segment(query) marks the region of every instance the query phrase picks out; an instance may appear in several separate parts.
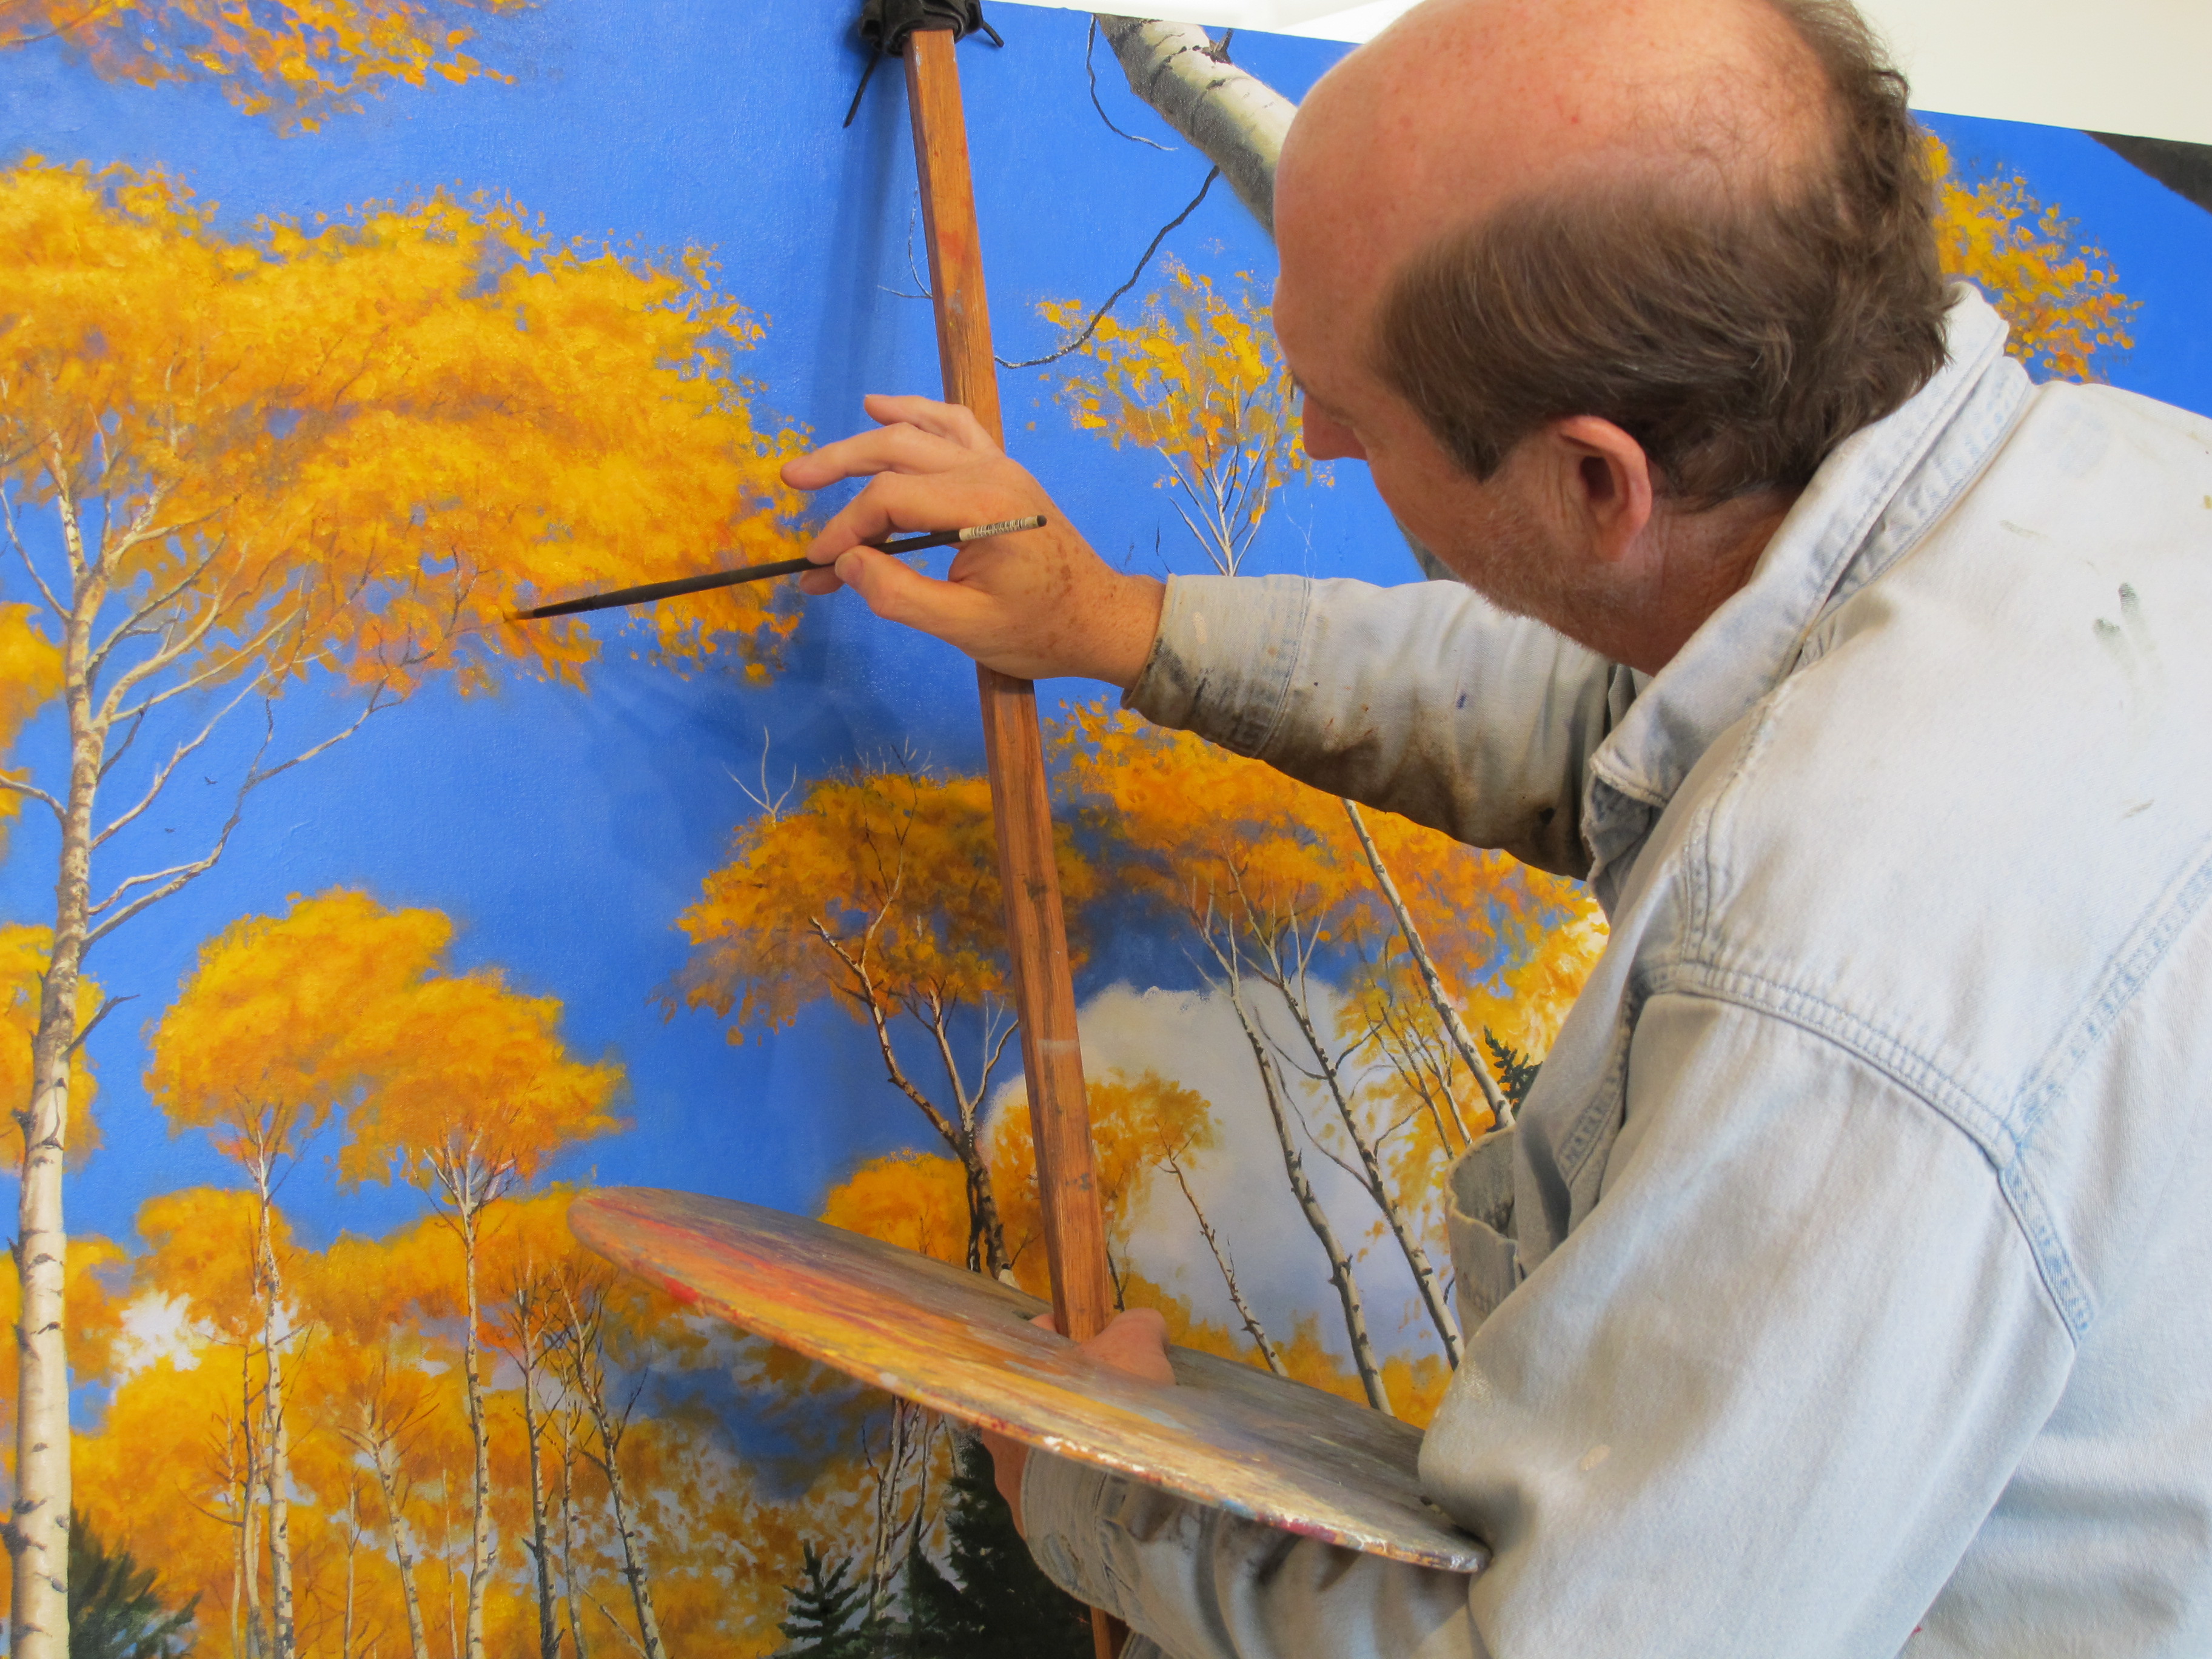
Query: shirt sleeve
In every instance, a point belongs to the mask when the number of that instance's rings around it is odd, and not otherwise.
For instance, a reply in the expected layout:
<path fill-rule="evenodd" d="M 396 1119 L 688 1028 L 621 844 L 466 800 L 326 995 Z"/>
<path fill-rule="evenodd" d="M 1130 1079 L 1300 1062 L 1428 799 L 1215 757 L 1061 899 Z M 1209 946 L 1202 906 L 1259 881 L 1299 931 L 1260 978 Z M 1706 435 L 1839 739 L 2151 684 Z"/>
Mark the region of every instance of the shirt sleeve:
<path fill-rule="evenodd" d="M 2074 1352 L 1990 1164 L 1966 1134 L 1883 1073 L 1789 1021 L 1711 998 L 1667 992 L 1646 1003 L 1626 1046 L 1626 1113 L 1591 1212 L 1475 1332 L 1422 1452 L 1426 1493 L 1492 1549 L 1492 1564 L 1462 1584 L 1467 1621 L 1449 1619 L 1440 1576 L 1331 1552 L 1097 1475 L 1039 1473 L 1034 1512 L 1081 1594 L 1099 1595 L 1177 1659 L 1318 1654 L 1607 1655 L 1617 1659 L 1836 1659 L 1899 1651 L 1947 1581 L 2062 1391 Z"/>
<path fill-rule="evenodd" d="M 1157 723 L 1193 732 L 1314 786 L 1407 816 L 1468 844 L 1498 848 L 1555 873 L 1581 875 L 1589 865 L 1579 828 L 1585 763 L 1634 696 L 1631 675 L 1540 623 L 1508 616 L 1461 584 L 1433 581 L 1385 589 L 1345 579 L 1171 577 L 1152 654 L 1126 703 Z"/>
<path fill-rule="evenodd" d="M 1153 1647 L 1133 1643 L 1123 1659 L 1208 1659 L 1230 1654 L 1249 1659 L 1326 1655 L 1331 1659 L 1468 1659 L 1484 1653 L 1471 1634 L 1466 1575 L 1396 1563 L 1251 1522 L 1074 1461 L 1031 1454 L 1022 1486 L 1024 1522 L 1032 1553 L 1049 1577 L 1079 1599 L 1117 1614 Z"/>

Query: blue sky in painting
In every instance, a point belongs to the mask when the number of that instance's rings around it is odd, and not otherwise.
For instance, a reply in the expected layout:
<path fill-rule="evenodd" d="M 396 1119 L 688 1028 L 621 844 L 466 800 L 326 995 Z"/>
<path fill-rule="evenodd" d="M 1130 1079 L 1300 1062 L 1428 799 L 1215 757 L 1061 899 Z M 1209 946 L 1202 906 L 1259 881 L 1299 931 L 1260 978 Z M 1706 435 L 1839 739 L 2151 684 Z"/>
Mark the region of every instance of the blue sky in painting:
<path fill-rule="evenodd" d="M 848 598 L 814 606 L 776 684 L 752 690 L 712 669 L 678 678 L 611 647 L 583 694 L 520 682 L 471 700 L 434 687 L 255 799 L 222 867 L 117 935 L 93 963 L 109 993 L 137 998 L 94 1037 L 106 1146 L 71 1179 L 72 1225 L 123 1237 L 148 1194 L 236 1174 L 194 1136 L 172 1141 L 140 1089 L 143 1030 L 168 1002 L 200 943 L 234 919 L 340 883 L 454 915 L 460 963 L 499 963 L 519 984 L 562 998 L 573 1045 L 623 1060 L 635 1128 L 573 1154 L 560 1176 L 685 1187 L 803 1209 L 864 1157 L 915 1140 L 919 1125 L 842 1013 L 817 1006 L 791 1031 L 738 1049 L 707 1015 L 663 1018 L 652 1000 L 684 956 L 673 924 L 748 808 L 729 772 L 754 775 L 764 726 L 775 732 L 774 770 L 809 775 L 905 741 L 950 768 L 980 765 L 970 672 L 949 650 L 874 622 Z M 182 175 L 234 225 L 270 214 L 304 216 L 442 186 L 509 195 L 544 215 L 550 230 L 652 250 L 714 245 L 727 285 L 768 322 L 745 369 L 776 414 L 829 436 L 854 425 L 862 390 L 935 390 L 928 307 L 906 297 L 913 174 L 898 76 L 878 75 L 849 131 L 837 125 L 863 65 L 844 5 L 546 3 L 484 28 L 481 55 L 515 73 L 513 83 L 404 91 L 317 134 L 279 139 L 206 88 L 106 87 L 51 49 L 0 58 L 0 154 L 165 167 Z M 962 48 L 995 325 L 1008 356 L 1048 347 L 1039 300 L 1103 295 L 1206 170 L 1188 148 L 1164 155 L 1108 132 L 1088 101 L 1081 15 L 994 6 L 1006 49 Z M 2111 370 L 2120 385 L 2212 411 L 2212 331 L 2202 325 L 2212 221 L 2078 133 L 1931 117 L 1962 165 L 2017 169 L 2109 252 L 2141 309 L 2134 353 Z M 1073 432 L 1038 377 L 1006 379 L 1009 439 L 1108 556 L 1194 568 L 1147 463 Z M 1333 487 L 1297 491 L 1263 536 L 1255 568 L 1403 580 L 1412 571 L 1362 471 L 1343 466 Z M 284 1196 L 308 1243 L 419 1215 L 412 1193 L 337 1193 L 312 1158 Z M 1167 246 L 1217 276 L 1273 269 L 1265 237 L 1219 187 Z M 0 916 L 50 919 L 52 838 L 27 815 L 0 866 Z M 212 830 L 228 791 L 194 785 L 140 834 L 118 872 L 161 863 Z M 1093 962 L 1084 983 L 1188 984 L 1180 952 L 1133 929 Z M 1240 34 L 1237 59 L 1294 97 L 1342 51 L 1316 43 Z M 337 708 L 312 685 L 283 705 L 280 739 L 327 731 Z M 1175 143 L 1127 93 L 1102 47 L 1099 87 L 1116 121 Z M 234 777 L 253 734 L 242 721 L 205 771 Z M 51 732 L 33 729 L 18 757 L 51 753 Z"/>

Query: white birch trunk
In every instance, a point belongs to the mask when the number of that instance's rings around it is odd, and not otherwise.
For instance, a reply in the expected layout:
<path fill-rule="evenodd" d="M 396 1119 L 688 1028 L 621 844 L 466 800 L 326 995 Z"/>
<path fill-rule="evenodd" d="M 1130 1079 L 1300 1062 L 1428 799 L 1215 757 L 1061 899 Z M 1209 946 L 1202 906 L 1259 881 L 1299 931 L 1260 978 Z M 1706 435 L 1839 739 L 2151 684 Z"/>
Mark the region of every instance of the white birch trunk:
<path fill-rule="evenodd" d="M 490 1480 L 489 1464 L 489 1430 L 482 1384 L 479 1335 L 480 1312 L 477 1281 L 478 1222 L 483 1206 L 472 1185 L 461 1188 L 462 1197 L 457 1209 L 465 1257 L 464 1376 L 467 1412 L 473 1444 L 471 1551 L 465 1627 L 466 1659 L 485 1659 L 484 1632 L 485 1599 L 490 1568 Z"/>
<path fill-rule="evenodd" d="M 1096 13 L 1097 27 L 1115 52 L 1133 92 L 1219 167 L 1238 198 L 1272 236 L 1275 166 L 1297 105 L 1246 71 L 1219 58 L 1206 31 L 1197 26 Z"/>
<path fill-rule="evenodd" d="M 82 957 L 88 940 L 93 814 L 104 754 L 104 732 L 94 708 L 90 674 L 93 623 L 106 595 L 105 577 L 88 562 L 74 497 L 64 488 L 58 499 L 74 599 L 61 642 L 64 697 L 70 743 L 70 780 L 63 811 L 53 937 L 33 1046 L 31 1097 L 15 1109 L 23 1141 L 15 1259 L 20 1285 L 15 1501 L 3 1535 L 11 1557 L 10 1659 L 68 1659 L 68 1540 L 72 1497 L 64 1294 L 66 1250 L 63 1182 L 70 1102 L 70 1067 L 78 1028 Z"/>
<path fill-rule="evenodd" d="M 416 1582 L 415 1557 L 409 1542 L 409 1527 L 404 1516 L 394 1449 L 388 1437 L 380 1436 L 373 1443 L 371 1457 L 387 1519 L 387 1529 L 400 1582 L 409 1634 L 411 1659 L 427 1659 L 427 1632 Z"/>
<path fill-rule="evenodd" d="M 258 1267 L 262 1283 L 263 1348 L 265 1373 L 263 1401 L 264 1460 L 263 1475 L 268 1515 L 271 1577 L 270 1607 L 273 1659 L 293 1659 L 297 1649 L 293 1560 L 289 1522 L 289 1429 L 285 1414 L 279 1332 L 281 1281 L 273 1242 L 273 1160 L 264 1156 L 256 1159 L 251 1171 L 256 1184 Z"/>
<path fill-rule="evenodd" d="M 584 1638 L 579 1603 L 579 1588 L 574 1560 L 575 1506 L 573 1484 L 574 1454 L 568 1419 L 563 1418 L 562 1421 L 562 1568 L 569 1636 L 574 1659 L 588 1659 Z"/>

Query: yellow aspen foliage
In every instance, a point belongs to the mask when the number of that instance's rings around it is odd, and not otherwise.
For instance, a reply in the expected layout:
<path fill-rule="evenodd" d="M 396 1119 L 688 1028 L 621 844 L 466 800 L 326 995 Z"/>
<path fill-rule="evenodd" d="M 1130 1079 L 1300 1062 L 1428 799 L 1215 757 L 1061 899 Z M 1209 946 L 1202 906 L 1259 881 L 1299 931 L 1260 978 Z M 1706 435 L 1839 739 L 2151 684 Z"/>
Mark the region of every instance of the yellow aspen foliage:
<path fill-rule="evenodd" d="M 1340 943 L 1379 948 L 1395 927 L 1337 798 L 1292 781 L 1261 762 L 1237 756 L 1188 732 L 1170 732 L 1103 702 L 1075 708 L 1054 739 L 1067 779 L 1126 855 L 1115 878 L 1194 918 L 1211 911 L 1218 921 L 1243 926 L 1246 916 L 1297 916 Z M 1499 854 L 1466 847 L 1395 814 L 1373 812 L 1368 825 L 1436 964 L 1455 995 L 1467 995 L 1506 967 L 1530 958 L 1546 930 L 1593 911 L 1580 890 Z"/>
<path fill-rule="evenodd" d="M 204 1128 L 225 1156 L 243 1158 L 267 1146 L 271 1157 L 293 1151 L 357 1096 L 372 1056 L 363 1049 L 362 1013 L 403 994 L 441 962 L 452 937 L 452 924 L 442 914 L 427 910 L 386 911 L 363 892 L 337 890 L 295 902 L 285 917 L 241 917 L 201 948 L 195 970 L 155 1030 L 146 1088 L 176 1129 Z"/>
<path fill-rule="evenodd" d="M 787 1026 L 800 1007 L 836 991 L 858 1019 L 869 1020 L 872 1000 L 887 1013 L 908 1005 L 971 1003 L 1008 995 L 1002 902 L 988 781 L 981 776 L 936 776 L 919 767 L 898 763 L 823 779 L 811 785 L 800 806 L 763 814 L 738 829 L 732 860 L 704 878 L 702 898 L 678 919 L 695 950 L 683 979 L 684 1001 L 731 1018 L 730 1041 L 742 1043 L 748 1030 Z M 1071 830 L 1060 827 L 1055 848 L 1063 898 L 1072 910 L 1089 900 L 1097 884 L 1089 864 L 1075 850 Z"/>
<path fill-rule="evenodd" d="M 245 1190 L 191 1187 L 161 1194 L 141 1205 L 136 1227 L 147 1249 L 136 1261 L 136 1282 L 141 1290 L 181 1301 L 190 1320 L 221 1337 L 239 1340 L 258 1335 L 259 1318 L 257 1239 L 262 1215 L 255 1194 Z M 289 1224 L 279 1211 L 269 1218 L 278 1250 L 289 1255 L 292 1249 Z"/>
<path fill-rule="evenodd" d="M 1315 472 L 1302 444 L 1294 381 L 1275 342 L 1269 310 L 1246 289 L 1232 298 L 1216 290 L 1211 278 L 1170 263 L 1167 287 L 1152 295 L 1134 321 L 1103 317 L 1075 352 L 1095 366 L 1063 381 L 1058 394 L 1079 428 L 1101 433 L 1118 449 L 1125 443 L 1153 452 L 1168 467 L 1158 485 L 1170 491 L 1177 512 L 1218 571 L 1233 574 L 1261 529 L 1276 489 Z M 1084 307 L 1075 301 L 1049 301 L 1039 307 L 1045 318 L 1073 332 L 1082 325 Z"/>
<path fill-rule="evenodd" d="M 870 1160 L 825 1194 L 819 1217 L 824 1222 L 952 1265 L 965 1265 L 969 1234 L 966 1175 L 956 1159 L 908 1149 Z"/>
<path fill-rule="evenodd" d="M 247 1457 L 243 1413 L 247 1408 L 240 1351 L 211 1347 L 190 1358 L 163 1355 L 122 1381 L 95 1428 L 74 1435 L 75 1498 L 101 1537 L 158 1570 L 163 1603 L 174 1607 L 198 1595 L 199 1651 L 225 1651 L 211 1636 L 228 1623 L 237 1593 L 237 1520 Z"/>
<path fill-rule="evenodd" d="M 207 76 L 217 80 L 232 103 L 248 114 L 268 117 L 281 132 L 315 131 L 333 113 L 354 111 L 394 84 L 422 86 L 433 76 L 449 82 L 512 78 L 488 68 L 461 48 L 472 38 L 463 17 L 520 9 L 528 0 L 258 0 L 250 6 L 228 0 L 0 0 L 0 50 L 58 40 L 104 78 L 154 85 Z"/>
<path fill-rule="evenodd" d="M 760 333 L 697 248 L 669 264 L 551 239 L 514 203 L 435 195 L 408 204 L 373 204 L 334 223 L 270 221 L 235 236 L 167 175 L 53 166 L 33 158 L 0 173 L 0 290 L 10 295 L 14 319 L 0 343 L 0 485 L 75 532 L 98 501 L 112 526 L 100 551 L 103 585 L 189 644 L 197 678 L 286 680 L 319 667 L 395 695 L 447 668 L 468 688 L 487 685 L 495 659 L 574 682 L 597 647 L 584 624 L 505 625 L 510 610 L 604 583 L 687 574 L 789 550 L 799 504 L 776 475 L 797 434 L 757 431 L 730 364 Z M 757 673 L 795 623 L 751 586 L 653 613 L 658 648 L 677 660 L 732 642 Z"/>
<path fill-rule="evenodd" d="M 404 1178 L 457 1204 L 481 1200 L 534 1177 L 553 1155 L 570 1144 L 617 1131 L 622 1122 L 608 1108 L 623 1079 L 618 1064 L 573 1059 L 558 1031 L 563 1007 L 556 998 L 529 996 L 508 988 L 497 969 L 485 969 L 459 976 L 424 978 L 406 994 L 362 1012 L 355 1042 L 374 1060 L 353 1138 L 339 1156 L 340 1174 L 349 1180 Z"/>
<path fill-rule="evenodd" d="M 40 979 L 47 963 L 52 930 L 18 923 L 0 923 L 0 1099 L 7 1102 L 9 1161 L 20 1167 L 23 1152 L 21 1112 L 32 1092 L 32 1043 L 40 1014 Z M 96 1085 L 85 1047 L 78 1046 L 71 1054 L 66 1156 L 71 1168 L 81 1164 L 100 1144 L 100 1133 L 93 1113 Z M 78 1006 L 77 1029 L 80 1036 L 97 1017 L 104 1001 L 96 986 L 88 980 Z"/>
<path fill-rule="evenodd" d="M 2104 249 L 2077 240 L 2075 224 L 2055 205 L 2042 203 L 2017 173 L 1967 179 L 1954 171 L 1948 147 L 1932 136 L 1928 140 L 1931 170 L 1937 179 L 1939 255 L 1947 275 L 1970 279 L 1984 291 L 2013 329 L 2007 350 L 2045 375 L 2074 380 L 2101 378 L 2094 360 L 2100 351 L 2131 348 L 2130 325 L 2139 306 L 2120 290 L 2118 276 Z"/>

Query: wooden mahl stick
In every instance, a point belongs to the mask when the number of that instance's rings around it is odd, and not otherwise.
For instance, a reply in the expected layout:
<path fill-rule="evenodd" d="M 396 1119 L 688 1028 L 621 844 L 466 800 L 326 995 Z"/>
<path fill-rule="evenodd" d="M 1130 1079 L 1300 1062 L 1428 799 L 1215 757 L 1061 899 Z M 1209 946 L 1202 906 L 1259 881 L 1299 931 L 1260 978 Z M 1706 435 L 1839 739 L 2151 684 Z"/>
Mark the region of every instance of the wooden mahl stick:
<path fill-rule="evenodd" d="M 1034 684 L 978 665 L 979 690 L 1024 1072 L 1030 1103 L 1054 1311 L 1061 1333 L 1079 1341 L 1097 1334 L 1115 1311 L 1094 1163 Z M 925 27 L 910 33 L 904 55 L 945 398 L 969 410 L 995 441 L 1004 441 L 953 33 Z M 1117 1620 L 1094 1608 L 1091 1626 L 1099 1659 L 1115 1659 L 1127 1634 Z"/>

